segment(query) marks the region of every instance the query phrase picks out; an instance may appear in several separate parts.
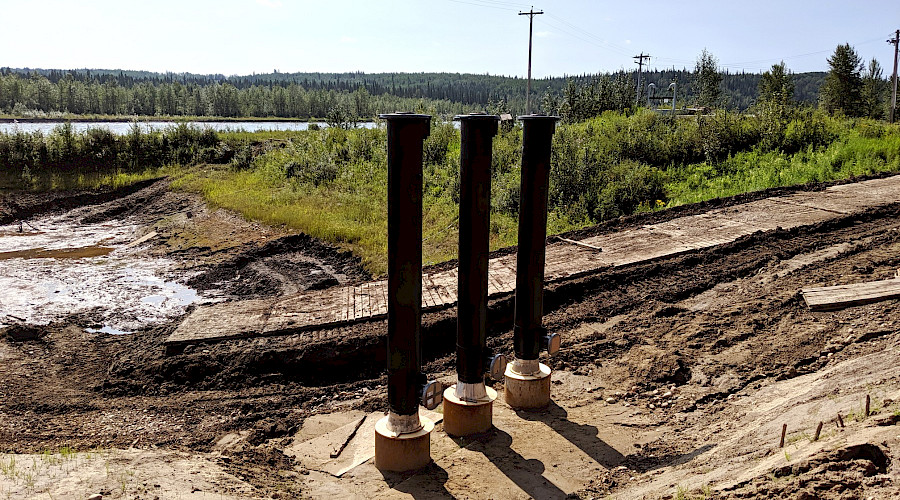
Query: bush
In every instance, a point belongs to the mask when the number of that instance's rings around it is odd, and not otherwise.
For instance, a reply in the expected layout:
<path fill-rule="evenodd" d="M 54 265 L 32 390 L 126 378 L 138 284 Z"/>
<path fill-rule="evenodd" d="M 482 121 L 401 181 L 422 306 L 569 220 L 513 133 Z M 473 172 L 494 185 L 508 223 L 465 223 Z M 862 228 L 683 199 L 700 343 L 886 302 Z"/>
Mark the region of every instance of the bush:
<path fill-rule="evenodd" d="M 438 165 L 443 164 L 446 160 L 450 144 L 459 133 L 452 123 L 437 123 L 431 127 L 430 135 L 425 139 L 423 146 L 423 162 L 427 165 Z"/>

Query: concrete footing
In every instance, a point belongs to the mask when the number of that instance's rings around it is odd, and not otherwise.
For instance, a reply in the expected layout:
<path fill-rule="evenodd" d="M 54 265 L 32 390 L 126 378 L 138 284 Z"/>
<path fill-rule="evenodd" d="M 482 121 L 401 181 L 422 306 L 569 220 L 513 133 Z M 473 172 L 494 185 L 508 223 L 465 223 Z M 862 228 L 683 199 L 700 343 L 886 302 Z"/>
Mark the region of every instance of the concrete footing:
<path fill-rule="evenodd" d="M 447 434 L 454 436 L 467 436 L 487 432 L 492 426 L 492 414 L 493 402 L 497 397 L 497 392 L 486 386 L 486 397 L 482 398 L 475 402 L 465 401 L 456 396 L 456 385 L 445 389 L 443 396 L 443 426 Z"/>
<path fill-rule="evenodd" d="M 435 424 L 429 419 L 419 415 L 422 428 L 415 432 L 402 434 L 397 434 L 389 430 L 388 421 L 389 417 L 385 416 L 376 423 L 375 430 L 375 466 L 379 469 L 385 471 L 402 472 L 420 469 L 426 466 L 431 462 L 430 449 L 430 436 Z"/>
<path fill-rule="evenodd" d="M 508 365 L 505 374 L 505 389 L 504 398 L 506 403 L 513 409 L 537 409 L 544 408 L 549 405 L 550 401 L 551 369 L 546 365 L 538 362 L 538 370 L 529 374 L 522 374 L 516 371 L 516 362 Z"/>

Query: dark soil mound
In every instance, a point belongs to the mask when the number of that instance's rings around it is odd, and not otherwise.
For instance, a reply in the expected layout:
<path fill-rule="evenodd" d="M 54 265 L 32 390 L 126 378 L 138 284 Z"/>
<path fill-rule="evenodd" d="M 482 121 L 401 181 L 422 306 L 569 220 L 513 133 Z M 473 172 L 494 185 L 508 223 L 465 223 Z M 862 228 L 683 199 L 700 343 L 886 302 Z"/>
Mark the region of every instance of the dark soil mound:
<path fill-rule="evenodd" d="M 258 298 L 302 291 L 322 289 L 334 286 L 370 280 L 372 276 L 362 267 L 360 259 L 345 251 L 304 234 L 282 237 L 259 247 L 251 247 L 232 258 L 190 279 L 187 284 L 197 290 L 221 290 L 227 297 Z"/>

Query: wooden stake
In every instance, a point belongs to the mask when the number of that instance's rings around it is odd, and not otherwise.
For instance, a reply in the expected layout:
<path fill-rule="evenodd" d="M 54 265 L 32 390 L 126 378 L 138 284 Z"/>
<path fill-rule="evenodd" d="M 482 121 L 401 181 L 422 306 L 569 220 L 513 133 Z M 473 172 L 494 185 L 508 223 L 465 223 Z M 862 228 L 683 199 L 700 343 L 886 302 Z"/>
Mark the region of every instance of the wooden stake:
<path fill-rule="evenodd" d="M 837 415 L 837 417 L 838 423 L 840 428 L 844 428 L 845 426 L 842 418 L 839 412 Z"/>
<path fill-rule="evenodd" d="M 823 427 L 824 422 L 820 421 L 817 427 L 813 441 L 818 441 Z"/>
<path fill-rule="evenodd" d="M 865 417 L 868 417 L 870 413 L 870 395 L 867 395 L 866 397 L 865 410 Z"/>
<path fill-rule="evenodd" d="M 569 239 L 558 236 L 556 236 L 556 239 L 560 240 L 560 241 L 591 249 L 598 251 L 602 251 L 602 248 L 594 245 L 589 244 L 579 241 Z"/>
<path fill-rule="evenodd" d="M 787 428 L 787 424 L 783 424 L 781 436 L 780 445 L 779 447 L 782 448 L 784 447 L 786 434 Z"/>

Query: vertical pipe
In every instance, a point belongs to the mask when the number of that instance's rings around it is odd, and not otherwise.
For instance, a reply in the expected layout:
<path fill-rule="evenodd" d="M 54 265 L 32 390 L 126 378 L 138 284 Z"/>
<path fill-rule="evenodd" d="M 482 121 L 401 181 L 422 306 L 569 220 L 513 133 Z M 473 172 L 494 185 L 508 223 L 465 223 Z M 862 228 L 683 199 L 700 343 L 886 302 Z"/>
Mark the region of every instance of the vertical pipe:
<path fill-rule="evenodd" d="M 421 347 L 420 342 L 422 287 L 422 235 L 423 143 L 430 131 L 430 116 L 407 113 L 379 115 L 387 121 L 388 159 L 388 322 L 387 326 L 389 429 L 398 433 L 417 432 L 421 427 L 418 412 L 419 397 L 425 381 L 421 368 Z"/>
<path fill-rule="evenodd" d="M 552 137 L 558 117 L 538 115 L 526 115 L 518 118 L 523 122 L 523 149 L 522 158 L 515 303 L 514 344 L 516 360 L 512 368 L 520 373 L 531 373 L 538 369 L 537 361 L 545 334 L 542 324 L 543 306 L 543 290 L 550 162 Z"/>
<path fill-rule="evenodd" d="M 485 396 L 484 381 L 486 352 L 486 328 L 487 318 L 489 237 L 492 141 L 498 130 L 499 115 L 473 114 L 455 117 L 461 124 L 459 244 L 458 313 L 457 349 L 457 397 L 464 400 L 476 400 Z"/>

